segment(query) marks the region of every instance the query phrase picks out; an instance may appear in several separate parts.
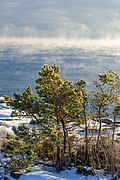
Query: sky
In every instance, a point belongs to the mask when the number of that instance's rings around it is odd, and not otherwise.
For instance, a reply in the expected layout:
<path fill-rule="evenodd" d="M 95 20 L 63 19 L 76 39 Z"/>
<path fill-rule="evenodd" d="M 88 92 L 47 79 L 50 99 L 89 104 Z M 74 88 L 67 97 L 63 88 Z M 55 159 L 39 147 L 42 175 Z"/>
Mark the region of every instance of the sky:
<path fill-rule="evenodd" d="M 0 37 L 32 37 L 55 38 L 60 38 L 85 39 L 93 39 L 112 38 L 112 39 L 116 38 L 120 38 L 120 0 L 33 0 L 0 0 Z"/>

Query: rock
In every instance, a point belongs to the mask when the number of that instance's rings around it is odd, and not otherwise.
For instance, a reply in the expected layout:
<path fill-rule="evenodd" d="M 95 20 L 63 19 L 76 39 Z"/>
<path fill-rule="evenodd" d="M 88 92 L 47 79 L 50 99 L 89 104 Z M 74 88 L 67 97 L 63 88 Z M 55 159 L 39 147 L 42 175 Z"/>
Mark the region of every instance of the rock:
<path fill-rule="evenodd" d="M 19 179 L 22 174 L 23 173 L 17 172 L 12 172 L 11 171 L 10 176 L 15 179 Z"/>
<path fill-rule="evenodd" d="M 77 168 L 76 172 L 82 174 L 86 176 L 92 175 L 93 177 L 95 174 L 95 172 L 93 168 L 92 167 L 88 167 L 80 165 L 78 165 Z"/>

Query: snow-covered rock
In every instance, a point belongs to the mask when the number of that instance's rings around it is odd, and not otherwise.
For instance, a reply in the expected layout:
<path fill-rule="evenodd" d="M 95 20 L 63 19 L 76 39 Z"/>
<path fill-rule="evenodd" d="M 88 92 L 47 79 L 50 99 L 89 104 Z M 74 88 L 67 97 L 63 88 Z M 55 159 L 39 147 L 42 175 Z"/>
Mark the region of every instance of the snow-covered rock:
<path fill-rule="evenodd" d="M 7 134 L 14 136 L 16 135 L 14 134 L 13 130 L 8 127 L 4 126 L 6 125 L 1 125 L 0 128 L 0 149 L 2 145 L 5 141 L 5 138 Z"/>

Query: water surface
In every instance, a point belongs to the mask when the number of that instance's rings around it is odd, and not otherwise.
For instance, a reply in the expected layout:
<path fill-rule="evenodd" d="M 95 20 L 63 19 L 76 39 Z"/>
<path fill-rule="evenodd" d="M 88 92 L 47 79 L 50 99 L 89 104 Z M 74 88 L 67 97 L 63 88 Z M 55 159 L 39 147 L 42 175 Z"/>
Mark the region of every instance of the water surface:
<path fill-rule="evenodd" d="M 74 82 L 78 80 L 84 79 L 87 81 L 88 87 L 90 87 L 93 79 L 96 79 L 98 73 L 103 73 L 107 72 L 111 68 L 116 72 L 120 73 L 120 43 L 107 43 L 101 42 L 103 43 L 98 43 L 98 41 L 94 42 L 70 42 L 66 41 L 62 43 L 58 41 L 54 43 L 54 41 L 40 40 L 19 40 L 15 40 L 7 41 L 1 40 L 0 43 L 0 95 L 6 94 L 12 96 L 14 92 L 21 93 L 27 86 L 29 83 L 34 89 L 35 85 L 35 81 L 38 77 L 38 73 L 41 68 L 45 63 L 51 65 L 55 63 L 60 67 L 61 71 L 61 75 L 63 79 L 68 79 L 74 81 Z"/>

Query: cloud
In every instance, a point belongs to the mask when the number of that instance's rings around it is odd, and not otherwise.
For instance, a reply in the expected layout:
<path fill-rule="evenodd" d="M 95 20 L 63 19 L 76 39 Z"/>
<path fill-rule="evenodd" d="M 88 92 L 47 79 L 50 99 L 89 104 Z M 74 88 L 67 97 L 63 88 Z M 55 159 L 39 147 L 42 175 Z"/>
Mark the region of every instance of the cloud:
<path fill-rule="evenodd" d="M 12 0 L 14 1 L 11 1 L 7 2 L 9 1 L 4 1 L 4 3 L 2 3 L 2 5 L 1 9 L 11 11 L 9 10 L 13 10 L 19 8 L 19 7 L 21 4 L 21 2 L 20 1 L 16 1 Z"/>
<path fill-rule="evenodd" d="M 102 30 L 101 31 L 101 37 L 107 38 L 110 39 L 115 39 L 120 38 L 120 20 L 115 18 L 116 19 L 113 19 L 109 22 L 105 24 L 104 25 Z"/>
<path fill-rule="evenodd" d="M 60 36 L 68 38 L 74 38 L 74 39 L 78 38 L 82 39 L 80 38 L 85 38 L 89 37 L 89 34 L 90 30 L 87 26 L 87 25 L 81 23 L 75 22 L 74 23 L 71 19 L 65 18 L 63 18 L 59 23 L 57 29 L 56 33 L 55 31 L 56 36 Z"/>
<path fill-rule="evenodd" d="M 28 37 L 26 36 L 37 37 L 58 37 L 77 38 L 81 39 L 82 38 L 94 38 L 92 39 L 107 37 L 115 37 L 119 36 L 119 31 L 120 29 L 118 24 L 120 23 L 119 18 L 120 20 L 120 11 L 119 13 L 120 1 L 118 0 L 105 0 L 107 1 L 101 0 L 102 1 L 94 0 L 74 0 L 76 1 L 68 0 L 47 0 L 41 1 L 23 0 L 19 1 L 11 0 L 10 1 L 6 0 L 1 0 L 0 11 L 0 36 L 13 36 L 18 37 L 22 36 Z"/>
<path fill-rule="evenodd" d="M 80 39 L 84 38 L 88 38 L 89 36 L 90 29 L 84 24 L 79 23 L 75 22 L 73 22 L 70 20 L 65 18 L 63 21 L 58 23 L 54 29 L 53 27 L 53 31 L 47 31 L 49 30 L 35 28 L 34 26 L 27 26 L 17 27 L 12 24 L 7 24 L 3 25 L 3 26 L 0 30 L 0 37 L 37 37 L 46 38 L 44 37 L 51 38 L 71 38 L 75 39 L 80 38 Z"/>

